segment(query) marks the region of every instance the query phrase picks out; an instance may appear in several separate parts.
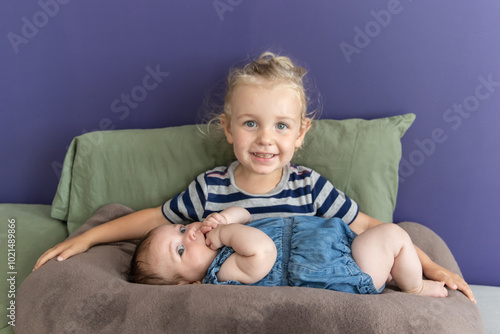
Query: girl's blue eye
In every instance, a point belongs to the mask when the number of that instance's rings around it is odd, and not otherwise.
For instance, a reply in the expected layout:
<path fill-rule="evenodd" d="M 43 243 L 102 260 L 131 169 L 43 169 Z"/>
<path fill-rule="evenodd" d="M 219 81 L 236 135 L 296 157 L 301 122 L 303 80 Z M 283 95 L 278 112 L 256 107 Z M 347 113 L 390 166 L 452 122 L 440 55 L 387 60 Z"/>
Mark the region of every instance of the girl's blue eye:
<path fill-rule="evenodd" d="M 256 122 L 254 121 L 246 121 L 245 124 L 247 127 L 254 127 L 256 126 Z"/>
<path fill-rule="evenodd" d="M 181 227 L 180 229 L 180 233 L 185 233 L 186 229 L 185 227 Z"/>
<path fill-rule="evenodd" d="M 184 252 L 184 247 L 183 245 L 179 245 L 177 248 L 177 251 L 180 256 L 182 256 Z"/>
<path fill-rule="evenodd" d="M 278 123 L 277 125 L 277 129 L 280 130 L 284 130 L 288 128 L 288 126 L 284 123 Z"/>

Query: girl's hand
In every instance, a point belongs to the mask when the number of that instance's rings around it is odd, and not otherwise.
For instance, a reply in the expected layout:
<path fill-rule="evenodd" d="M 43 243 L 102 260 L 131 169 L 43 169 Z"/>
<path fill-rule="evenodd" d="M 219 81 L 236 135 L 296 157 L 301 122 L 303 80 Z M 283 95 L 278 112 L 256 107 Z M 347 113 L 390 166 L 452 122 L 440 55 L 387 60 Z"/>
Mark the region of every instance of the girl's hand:
<path fill-rule="evenodd" d="M 220 236 L 220 232 L 223 227 L 224 226 L 220 226 L 218 227 L 213 229 L 209 232 L 206 235 L 206 245 L 213 250 L 216 250 L 224 246 L 224 245 L 221 240 Z"/>
<path fill-rule="evenodd" d="M 57 261 L 62 261 L 70 257 L 86 251 L 92 246 L 91 244 L 84 235 L 79 235 L 79 236 L 69 239 L 61 243 L 46 251 L 37 261 L 33 269 L 36 270 L 52 258 L 57 257 Z"/>
<path fill-rule="evenodd" d="M 219 213 L 213 213 L 206 217 L 206 218 L 203 222 L 203 224 L 201 228 L 201 232 L 205 234 L 206 234 L 221 224 L 228 224 L 226 217 Z"/>
<path fill-rule="evenodd" d="M 459 290 L 463 292 L 469 299 L 475 303 L 477 303 L 471 289 L 470 288 L 463 278 L 447 269 L 435 263 L 430 266 L 426 266 L 424 269 L 424 275 L 429 279 L 436 281 L 444 282 L 446 286 L 453 290 Z"/>

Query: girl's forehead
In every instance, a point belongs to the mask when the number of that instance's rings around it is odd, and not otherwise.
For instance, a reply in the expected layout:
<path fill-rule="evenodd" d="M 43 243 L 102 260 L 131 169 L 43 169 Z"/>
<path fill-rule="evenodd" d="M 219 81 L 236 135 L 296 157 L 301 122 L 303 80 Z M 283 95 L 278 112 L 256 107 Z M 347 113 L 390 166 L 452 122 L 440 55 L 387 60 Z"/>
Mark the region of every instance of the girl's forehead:
<path fill-rule="evenodd" d="M 253 92 L 261 91 L 265 91 L 270 92 L 289 89 L 295 91 L 298 89 L 290 82 L 281 80 L 277 81 L 263 80 L 259 80 L 254 82 L 244 82 L 237 84 L 234 88 L 234 95 L 238 92 L 242 92 L 255 91 Z"/>
<path fill-rule="evenodd" d="M 281 84 L 279 85 L 269 85 L 264 86 L 260 85 L 242 85 L 236 88 L 233 95 L 230 103 L 234 105 L 243 103 L 244 105 L 250 104 L 250 106 L 260 101 L 262 102 L 270 98 L 271 102 L 280 103 L 286 102 L 287 103 L 296 103 L 300 106 L 300 98 L 296 89 L 289 85 Z"/>
<path fill-rule="evenodd" d="M 232 99 L 230 103 L 232 112 L 238 111 L 244 112 L 258 108 L 260 111 L 260 108 L 283 109 L 288 115 L 293 110 L 297 110 L 297 116 L 300 117 L 301 113 L 301 102 L 299 94 L 295 88 L 287 84 L 281 84 L 279 85 L 266 86 L 254 85 L 243 85 L 237 88 L 234 92 Z"/>

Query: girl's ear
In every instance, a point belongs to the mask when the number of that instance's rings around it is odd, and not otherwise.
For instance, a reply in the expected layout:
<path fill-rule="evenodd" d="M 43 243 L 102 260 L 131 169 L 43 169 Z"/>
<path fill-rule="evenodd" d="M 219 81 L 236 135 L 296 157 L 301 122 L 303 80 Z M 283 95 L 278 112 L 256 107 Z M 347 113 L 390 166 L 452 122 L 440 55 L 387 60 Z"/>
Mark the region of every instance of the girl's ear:
<path fill-rule="evenodd" d="M 299 133 L 296 140 L 295 147 L 296 149 L 300 148 L 304 141 L 305 136 L 306 134 L 309 130 L 311 126 L 311 119 L 309 118 L 304 118 L 302 121 L 301 127 L 300 128 Z"/>
<path fill-rule="evenodd" d="M 226 138 L 229 144 L 233 144 L 234 141 L 233 138 L 230 123 L 230 119 L 225 115 L 227 114 L 222 114 L 220 117 L 220 122 L 223 128 L 224 128 L 224 132 L 226 136 Z"/>

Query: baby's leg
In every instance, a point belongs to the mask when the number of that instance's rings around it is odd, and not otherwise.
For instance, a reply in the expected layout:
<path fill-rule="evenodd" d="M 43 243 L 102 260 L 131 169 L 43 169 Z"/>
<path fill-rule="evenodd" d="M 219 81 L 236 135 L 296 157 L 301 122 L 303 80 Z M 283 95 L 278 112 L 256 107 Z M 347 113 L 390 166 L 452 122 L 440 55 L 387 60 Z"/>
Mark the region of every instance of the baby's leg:
<path fill-rule="evenodd" d="M 414 246 L 408 234 L 398 226 L 394 224 L 382 224 L 368 230 L 356 237 L 352 244 L 352 255 L 355 261 L 361 269 L 372 277 L 375 287 L 379 290 L 386 281 L 390 274 L 399 288 L 404 292 L 429 296 L 439 297 L 443 297 L 447 296 L 447 291 L 442 282 L 429 281 L 422 279 L 422 267 Z"/>

